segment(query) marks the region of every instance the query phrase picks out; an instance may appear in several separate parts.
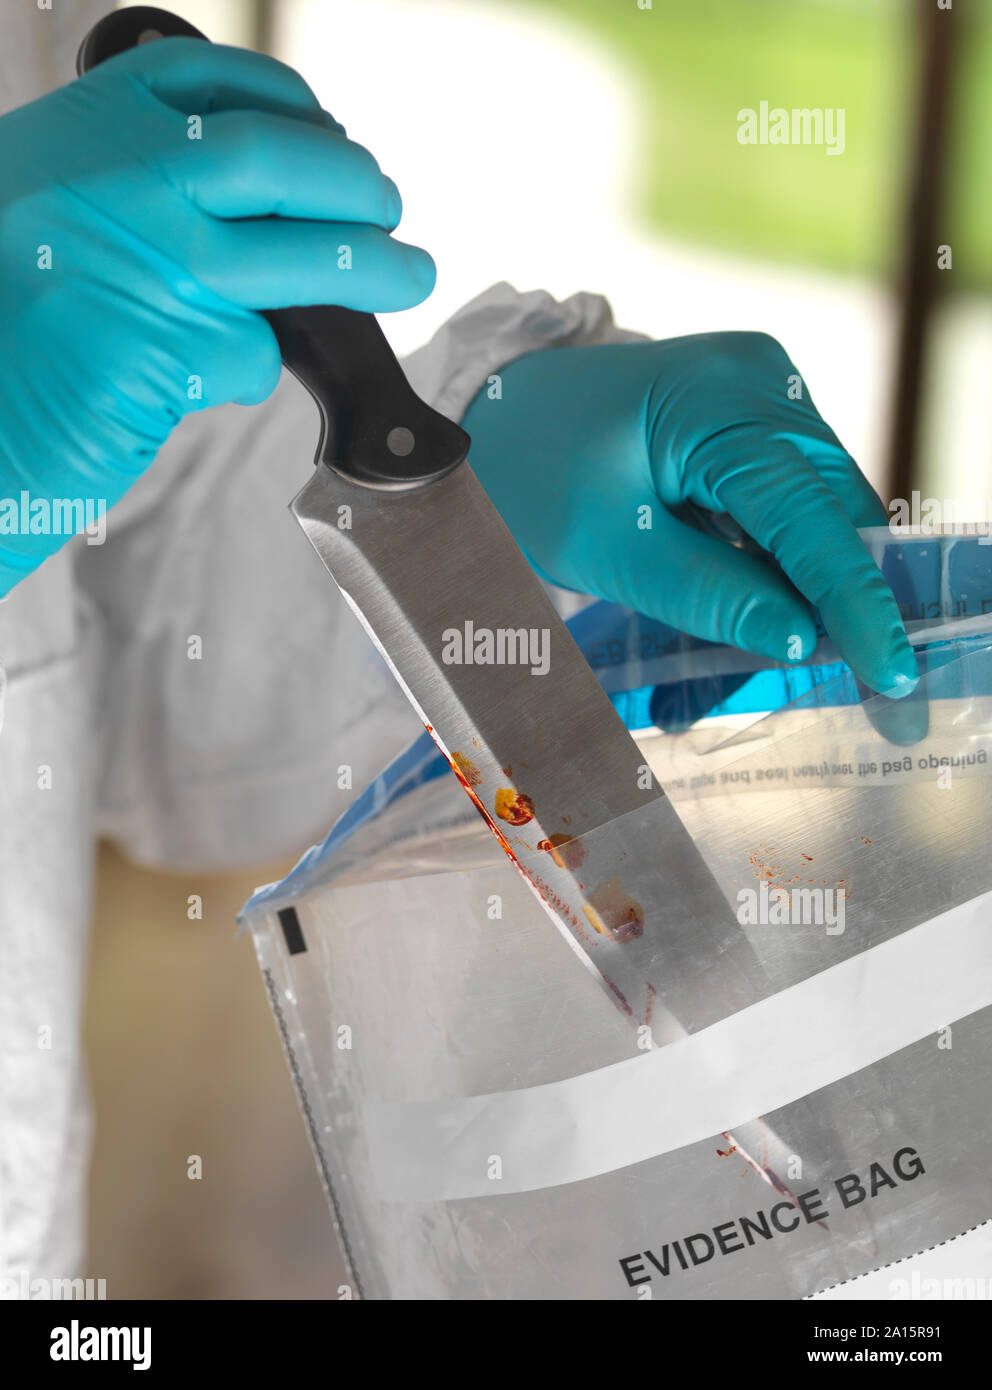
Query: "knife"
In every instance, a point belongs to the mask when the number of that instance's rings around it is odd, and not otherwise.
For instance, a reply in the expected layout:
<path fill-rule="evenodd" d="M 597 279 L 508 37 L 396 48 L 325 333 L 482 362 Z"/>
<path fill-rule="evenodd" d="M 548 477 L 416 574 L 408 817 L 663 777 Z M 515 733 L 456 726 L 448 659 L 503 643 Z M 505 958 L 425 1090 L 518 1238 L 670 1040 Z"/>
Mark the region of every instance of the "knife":
<path fill-rule="evenodd" d="M 374 316 L 332 305 L 266 310 L 287 368 L 303 383 L 318 406 L 322 425 L 313 474 L 291 505 L 296 519 L 484 819 L 579 958 L 650 1047 L 716 1022 L 769 992 L 757 958 L 704 860 L 469 465 L 467 433 L 416 396 Z M 114 11 L 92 29 L 77 53 L 78 74 L 137 44 L 174 36 L 206 38 L 190 24 L 161 9 L 142 6 Z M 785 1196 L 792 1197 L 779 1175 L 794 1151 L 759 1120 L 725 1136 L 748 1165 Z"/>

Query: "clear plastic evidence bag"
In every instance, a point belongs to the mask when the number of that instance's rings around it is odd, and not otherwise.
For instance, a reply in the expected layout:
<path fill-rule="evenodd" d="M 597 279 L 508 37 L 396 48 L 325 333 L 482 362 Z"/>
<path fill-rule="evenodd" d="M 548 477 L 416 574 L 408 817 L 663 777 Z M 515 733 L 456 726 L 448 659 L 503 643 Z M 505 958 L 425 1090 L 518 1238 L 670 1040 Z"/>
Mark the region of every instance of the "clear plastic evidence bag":
<path fill-rule="evenodd" d="M 894 702 L 861 688 L 827 643 L 798 671 L 692 639 L 610 604 L 593 604 L 570 625 L 727 898 L 729 931 L 707 934 L 691 904 L 622 1001 L 602 985 L 616 944 L 595 920 L 559 930 L 483 823 L 426 734 L 387 770 L 283 882 L 258 891 L 244 910 L 357 1295 L 383 1299 L 801 1298 L 955 1237 L 992 1216 L 987 1151 L 992 1045 L 992 855 L 989 851 L 992 733 L 992 549 L 974 537 L 894 537 L 886 530 L 864 534 L 898 596 L 924 675 L 910 701 Z M 641 882 L 644 916 L 667 892 L 661 878 Z M 591 833 L 623 845 L 635 828 L 620 821 Z M 577 857 L 602 848 L 578 836 L 552 852 Z"/>

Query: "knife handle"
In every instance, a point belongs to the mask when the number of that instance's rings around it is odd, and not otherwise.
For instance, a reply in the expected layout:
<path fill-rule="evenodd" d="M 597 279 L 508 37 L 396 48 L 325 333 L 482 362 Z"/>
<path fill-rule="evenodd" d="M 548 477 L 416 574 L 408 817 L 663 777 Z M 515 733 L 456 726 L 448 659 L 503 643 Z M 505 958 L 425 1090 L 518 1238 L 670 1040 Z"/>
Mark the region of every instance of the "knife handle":
<path fill-rule="evenodd" d="M 467 457 L 469 437 L 459 426 L 421 400 L 413 390 L 374 315 L 336 306 L 300 306 L 262 311 L 276 335 L 284 364 L 308 390 L 319 408 L 322 428 L 314 463 L 324 463 L 354 481 L 372 487 L 394 490 L 421 486 L 452 472 Z M 145 5 L 116 10 L 99 21 L 84 39 L 77 54 L 77 73 L 81 76 L 100 63 L 139 44 L 166 37 L 207 38 L 191 24 L 164 10 Z"/>

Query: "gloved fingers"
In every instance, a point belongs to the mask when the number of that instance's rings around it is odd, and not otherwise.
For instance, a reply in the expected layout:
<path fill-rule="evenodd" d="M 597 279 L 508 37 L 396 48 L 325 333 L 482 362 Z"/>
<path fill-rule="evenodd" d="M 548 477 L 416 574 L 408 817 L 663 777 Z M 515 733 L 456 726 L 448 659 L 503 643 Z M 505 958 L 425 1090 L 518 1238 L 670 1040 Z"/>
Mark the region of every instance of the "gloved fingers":
<path fill-rule="evenodd" d="M 816 641 L 815 625 L 808 605 L 776 566 L 764 557 L 735 548 L 717 537 L 702 533 L 676 519 L 656 499 L 650 504 L 654 520 L 651 530 L 631 528 L 629 537 L 584 545 L 583 550 L 587 556 L 623 557 L 623 569 L 611 571 L 606 581 L 602 575 L 577 575 L 579 587 L 588 587 L 591 577 L 598 593 L 706 640 L 732 645 L 781 661 L 797 662 L 812 654 Z"/>
<path fill-rule="evenodd" d="M 189 287 L 184 307 L 184 331 L 178 338 L 172 329 L 177 307 L 172 299 L 146 300 L 141 309 L 143 350 L 136 354 L 126 393 L 103 416 L 104 434 L 95 450 L 83 439 L 77 445 L 76 476 L 91 492 L 112 502 L 122 495 L 155 457 L 164 439 L 184 414 L 232 402 L 249 406 L 265 400 L 279 383 L 282 366 L 280 348 L 270 324 L 261 315 L 220 300 L 203 286 Z M 133 312 L 125 300 L 104 302 L 102 319 L 91 327 L 90 342 L 100 356 L 106 344 L 121 340 L 121 319 Z M 143 441 L 141 447 L 115 447 L 119 431 L 121 438 Z M 63 397 L 72 389 L 64 375 L 58 384 Z"/>
<path fill-rule="evenodd" d="M 925 684 L 920 684 L 904 698 L 894 699 L 884 694 L 874 694 L 862 681 L 857 681 L 858 692 L 865 715 L 878 733 L 890 743 L 897 746 L 912 746 L 926 737 L 929 731 L 929 705 Z"/>
<path fill-rule="evenodd" d="M 918 678 L 917 666 L 892 593 L 857 534 L 839 498 L 790 441 L 770 437 L 762 427 L 747 426 L 719 436 L 720 451 L 733 450 L 741 464 L 726 472 L 716 491 L 719 503 L 777 562 L 799 591 L 819 609 L 825 626 L 854 673 L 875 690 L 908 693 Z"/>
<path fill-rule="evenodd" d="M 796 401 L 778 394 L 772 409 L 763 408 L 760 417 L 769 437 L 792 444 L 815 469 L 839 499 L 846 513 L 856 527 L 885 525 L 888 519 L 883 504 L 858 466 L 814 404 L 805 383 L 789 360 L 790 382 L 801 381 L 802 396 Z"/>
<path fill-rule="evenodd" d="M 256 309 L 329 304 L 370 312 L 387 312 L 411 307 L 430 296 L 437 276 L 432 258 L 424 249 L 396 240 L 381 229 L 370 225 L 270 218 L 224 221 L 205 219 L 203 232 L 186 251 L 183 262 L 199 281 L 232 303 Z"/>
<path fill-rule="evenodd" d="M 227 323 L 215 319 L 208 337 L 200 340 L 205 346 L 203 363 L 190 363 L 191 370 L 202 372 L 202 395 L 197 408 L 228 402 L 247 406 L 259 404 L 269 397 L 279 383 L 282 367 L 280 348 L 274 332 L 268 322 L 259 314 L 231 308 Z M 233 332 L 231 319 L 237 320 Z"/>
<path fill-rule="evenodd" d="M 394 182 L 383 174 L 370 151 L 325 126 L 310 125 L 290 117 L 264 112 L 222 111 L 204 119 L 201 140 L 181 141 L 159 161 L 170 183 L 204 211 L 220 218 L 280 217 L 366 223 L 392 230 L 399 222 L 402 204 Z"/>
<path fill-rule="evenodd" d="M 888 515 L 883 503 L 855 461 L 825 427 L 830 440 L 814 437 L 807 433 L 788 431 L 776 432 L 775 438 L 792 443 L 835 494 L 855 527 L 883 526 L 888 524 Z"/>
<path fill-rule="evenodd" d="M 336 120 L 332 113 L 325 108 L 323 113 L 325 118 L 325 123 L 339 135 L 345 137 L 347 136 L 347 131 L 344 125 L 340 122 Z"/>
<path fill-rule="evenodd" d="M 657 362 L 656 377 L 648 399 L 649 449 L 660 494 L 669 502 L 687 497 L 712 508 L 714 495 L 729 472 L 752 466 L 748 455 L 733 447 L 744 432 L 792 444 L 825 479 L 856 526 L 886 524 L 882 505 L 852 458 L 817 409 L 802 378 L 780 342 L 765 333 L 731 332 L 660 341 L 643 349 Z"/>
<path fill-rule="evenodd" d="M 107 61 L 80 81 L 103 80 L 115 73 L 125 72 L 152 92 L 162 103 L 186 115 L 233 109 L 267 110 L 324 125 L 326 116 L 315 94 L 297 71 L 274 58 L 245 49 L 210 43 L 191 38 L 169 38 L 138 46 Z"/>

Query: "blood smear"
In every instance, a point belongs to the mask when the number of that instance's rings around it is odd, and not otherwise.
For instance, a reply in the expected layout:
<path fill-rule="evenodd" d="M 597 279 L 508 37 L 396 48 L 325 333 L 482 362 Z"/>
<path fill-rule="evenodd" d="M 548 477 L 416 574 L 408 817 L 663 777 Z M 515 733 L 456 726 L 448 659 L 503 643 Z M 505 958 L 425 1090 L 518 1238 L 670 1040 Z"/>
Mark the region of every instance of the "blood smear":
<path fill-rule="evenodd" d="M 482 774 L 474 762 L 464 754 L 458 751 L 453 751 L 451 757 L 464 782 L 470 787 L 477 787 L 482 780 Z"/>
<path fill-rule="evenodd" d="M 528 796 L 511 788 L 499 788 L 496 793 L 494 801 L 495 814 L 515 827 L 526 824 L 534 818 L 535 811 L 532 799 Z"/>
<path fill-rule="evenodd" d="M 608 934 L 620 944 L 642 936 L 644 928 L 644 911 L 639 903 L 624 892 L 617 876 L 603 882 L 587 895 L 587 901 L 583 905 L 583 911 L 594 928 L 601 934 Z"/>
<path fill-rule="evenodd" d="M 538 842 L 537 849 L 550 853 L 555 863 L 561 867 L 571 870 L 580 867 L 587 856 L 587 851 L 582 842 L 569 835 L 563 834 L 555 834 Z"/>

